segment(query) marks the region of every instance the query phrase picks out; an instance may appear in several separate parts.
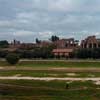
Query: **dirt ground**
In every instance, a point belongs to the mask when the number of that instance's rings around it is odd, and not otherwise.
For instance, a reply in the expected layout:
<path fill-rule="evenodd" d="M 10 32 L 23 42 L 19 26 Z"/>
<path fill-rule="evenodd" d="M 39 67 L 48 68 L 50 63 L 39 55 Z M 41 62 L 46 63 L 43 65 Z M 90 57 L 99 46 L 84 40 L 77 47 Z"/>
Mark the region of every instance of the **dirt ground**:
<path fill-rule="evenodd" d="M 38 68 L 26 67 L 22 67 L 24 68 L 20 67 L 22 68 L 13 66 L 11 67 L 0 67 L 0 71 L 4 71 L 17 70 L 35 70 L 33 71 L 37 70 L 36 71 L 42 70 L 49 71 L 47 70 L 52 71 L 60 71 L 64 72 L 62 71 L 67 72 L 100 72 L 100 68 L 92 68 L 94 67 L 90 68 L 48 68 L 50 67 L 46 68 L 41 67 L 43 68 Z M 6 77 L 0 77 L 0 80 L 35 80 L 50 81 L 55 80 L 70 81 L 92 81 L 96 83 L 94 84 L 100 84 L 100 77 L 98 78 L 88 78 L 90 77 L 84 78 L 71 78 L 69 77 L 65 78 L 61 78 L 57 77 L 59 78 L 49 77 L 28 77 L 14 76 L 8 76 Z"/>
<path fill-rule="evenodd" d="M 49 68 L 51 67 L 43 68 L 44 67 L 41 68 L 37 67 L 39 68 L 25 67 L 20 67 L 22 68 L 13 66 L 11 67 L 0 67 L 0 71 L 5 71 L 9 70 L 7 71 L 12 70 L 26 70 L 30 71 L 31 70 L 36 71 L 34 70 L 38 71 L 41 70 L 41 71 L 45 70 L 43 71 L 59 71 L 64 72 L 62 71 L 67 72 L 100 72 L 100 68 L 94 68 L 96 67 L 92 68 L 94 67 L 88 68 L 61 68 L 63 67 L 59 68 L 54 68 L 56 67 Z"/>

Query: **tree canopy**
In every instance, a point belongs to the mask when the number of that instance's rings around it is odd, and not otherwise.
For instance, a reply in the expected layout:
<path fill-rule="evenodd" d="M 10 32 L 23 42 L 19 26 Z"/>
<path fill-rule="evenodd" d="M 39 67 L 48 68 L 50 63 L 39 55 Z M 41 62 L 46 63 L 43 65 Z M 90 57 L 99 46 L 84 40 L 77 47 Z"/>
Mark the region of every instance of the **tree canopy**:
<path fill-rule="evenodd" d="M 50 40 L 53 42 L 57 41 L 58 39 L 59 41 L 59 37 L 55 35 L 56 36 L 52 35 L 54 36 L 51 36 Z"/>
<path fill-rule="evenodd" d="M 7 40 L 2 40 L 4 41 L 0 41 L 0 48 L 6 48 L 10 45 L 9 44 Z"/>

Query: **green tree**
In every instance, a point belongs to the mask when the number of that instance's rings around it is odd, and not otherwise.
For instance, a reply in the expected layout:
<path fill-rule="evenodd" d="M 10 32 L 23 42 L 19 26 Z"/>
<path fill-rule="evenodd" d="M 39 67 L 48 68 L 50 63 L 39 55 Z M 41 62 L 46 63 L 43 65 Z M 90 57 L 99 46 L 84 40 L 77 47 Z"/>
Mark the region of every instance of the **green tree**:
<path fill-rule="evenodd" d="M 9 45 L 8 41 L 4 40 L 2 41 L 0 41 L 0 48 L 7 48 Z"/>
<path fill-rule="evenodd" d="M 86 49 L 81 48 L 83 49 L 79 49 L 75 51 L 74 52 L 74 56 L 77 58 L 88 59 L 86 58 L 99 59 L 100 57 L 100 48 L 89 49 L 85 48 Z"/>
<path fill-rule="evenodd" d="M 6 57 L 6 61 L 10 64 L 13 65 L 17 64 L 19 60 L 19 56 L 17 54 L 13 53 L 10 53 L 12 54 L 8 54 Z"/>
<path fill-rule="evenodd" d="M 58 39 L 59 41 L 59 37 L 55 35 L 56 36 L 51 36 L 50 40 L 53 42 L 57 41 Z"/>
<path fill-rule="evenodd" d="M 37 37 L 36 39 L 36 43 L 41 43 L 41 39 L 40 41 Z"/>

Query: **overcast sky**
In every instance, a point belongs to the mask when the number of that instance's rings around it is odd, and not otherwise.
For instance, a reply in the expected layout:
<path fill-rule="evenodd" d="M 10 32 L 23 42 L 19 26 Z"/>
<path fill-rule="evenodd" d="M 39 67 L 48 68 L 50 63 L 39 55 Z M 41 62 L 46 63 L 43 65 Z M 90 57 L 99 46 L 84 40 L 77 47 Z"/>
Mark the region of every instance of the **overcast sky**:
<path fill-rule="evenodd" d="M 81 39 L 89 35 L 95 35 L 98 37 L 100 37 L 100 0 L 0 0 L 0 40 L 6 39 L 11 41 L 11 40 L 15 38 L 22 41 L 26 42 L 30 42 L 34 41 L 37 36 L 40 39 L 47 39 L 52 35 L 57 35 L 61 37 L 62 39 L 63 37 L 66 38 L 74 37 L 77 39 Z"/>

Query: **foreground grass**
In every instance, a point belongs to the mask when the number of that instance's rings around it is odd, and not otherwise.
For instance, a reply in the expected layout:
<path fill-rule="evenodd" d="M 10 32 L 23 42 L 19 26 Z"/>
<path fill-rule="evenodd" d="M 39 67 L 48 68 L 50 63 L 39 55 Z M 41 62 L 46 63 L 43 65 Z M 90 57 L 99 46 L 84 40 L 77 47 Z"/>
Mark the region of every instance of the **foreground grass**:
<path fill-rule="evenodd" d="M 72 73 L 64 71 L 50 71 L 46 70 L 48 71 L 44 70 L 45 71 L 41 70 L 37 71 L 35 70 L 33 71 L 29 70 L 31 71 L 27 70 L 28 71 L 24 70 L 17 70 L 19 71 L 15 70 L 2 71 L 4 70 L 0 71 L 0 76 L 17 76 L 21 77 L 19 76 L 23 77 L 21 76 L 34 77 L 58 77 L 62 78 L 67 77 L 72 77 L 75 78 L 73 77 L 77 78 L 75 77 L 80 78 L 92 77 L 90 78 L 96 77 L 100 77 L 100 73 L 99 72 L 97 73 L 93 72 L 95 73 L 91 72 L 85 72 L 79 73 L 81 72 L 73 73 Z"/>
<path fill-rule="evenodd" d="M 22 61 L 24 62 L 20 62 L 17 66 L 25 67 L 29 66 L 30 67 L 100 67 L 100 62 L 75 62 L 77 61 L 73 62 L 75 61 L 72 62 L 68 61 L 70 62 L 64 61 Z"/>
<path fill-rule="evenodd" d="M 21 61 L 15 66 L 20 67 L 100 67 L 100 62 L 96 61 L 95 62 L 91 61 L 70 61 L 64 60 L 66 61 Z M 0 66 L 11 66 L 5 61 L 0 61 Z"/>
<path fill-rule="evenodd" d="M 0 80 L 0 100 L 99 100 L 100 98 L 100 89 L 97 88 L 100 88 L 100 86 L 98 86 L 94 84 L 92 84 L 94 83 L 90 81 L 82 82 L 73 82 L 69 84 L 69 89 L 67 89 L 65 88 L 66 84 L 66 81 L 48 81 L 50 82 L 42 81 L 34 81 L 30 80 L 32 81 L 20 80 Z"/>
<path fill-rule="evenodd" d="M 100 86 L 95 85 L 94 83 L 90 81 L 82 82 L 73 82 L 69 84 L 69 89 L 66 89 L 66 82 L 69 82 L 67 81 L 43 81 L 25 80 L 0 80 L 0 100 L 100 100 Z M 71 61 L 21 61 L 15 66 L 18 67 L 30 67 L 35 68 L 56 67 L 80 67 L 78 68 L 85 67 L 100 67 L 100 62 L 95 62 L 79 61 L 81 62 Z M 0 71 L 0 76 L 14 76 L 16 75 L 20 76 L 25 76 L 42 77 L 69 77 L 68 73 L 65 71 L 58 71 L 40 70 L 13 70 L 3 71 L 4 70 Z M 100 73 L 87 73 L 83 72 L 85 73 L 75 73 L 75 76 L 69 76 L 72 77 L 100 77 Z M 0 66 L 2 67 L 6 67 L 6 66 L 10 67 L 10 65 L 4 61 L 0 61 Z"/>

